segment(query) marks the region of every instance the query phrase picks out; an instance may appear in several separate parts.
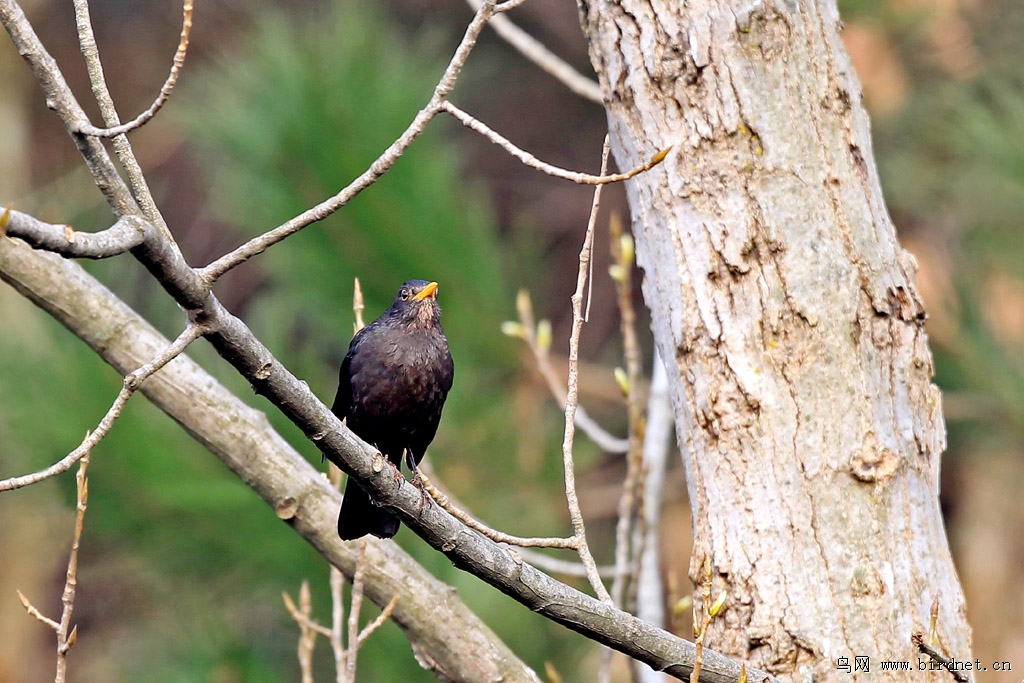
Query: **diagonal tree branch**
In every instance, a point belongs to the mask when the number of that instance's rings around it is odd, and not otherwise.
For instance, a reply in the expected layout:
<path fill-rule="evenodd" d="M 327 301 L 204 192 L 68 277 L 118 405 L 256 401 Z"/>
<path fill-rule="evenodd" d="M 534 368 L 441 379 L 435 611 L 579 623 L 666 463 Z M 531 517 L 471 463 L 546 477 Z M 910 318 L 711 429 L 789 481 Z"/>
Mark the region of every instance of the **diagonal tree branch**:
<path fill-rule="evenodd" d="M 382 504 L 458 567 L 472 573 L 543 616 L 680 679 L 688 676 L 696 660 L 694 645 L 555 580 L 520 559 L 516 553 L 474 532 L 427 498 L 426 505 L 419 489 L 404 479 L 396 480 L 380 454 L 352 434 L 302 382 L 287 371 L 236 317 L 229 315 L 215 300 L 210 313 L 201 315 L 217 331 L 207 336 L 220 353 L 315 443 L 330 460 L 354 477 Z M 351 576 L 355 563 L 355 551 L 337 538 L 334 527 L 340 497 L 309 464 L 293 451 L 255 410 L 247 414 L 238 400 L 187 358 L 178 357 L 174 371 L 153 376 L 141 389 L 230 467 L 321 553 Z M 0 276 L 60 320 L 118 369 L 127 372 L 168 344 L 158 333 L 142 334 L 149 325 L 75 264 L 6 239 L 0 241 Z M 707 683 L 735 682 L 739 679 L 741 663 L 705 649 L 702 679 Z M 379 542 L 368 545 L 368 562 L 395 578 L 398 570 L 382 552 L 398 551 L 394 544 Z M 421 618 L 453 631 L 432 603 Z M 401 596 L 393 617 L 402 626 L 410 617 L 405 598 Z M 393 584 L 391 593 L 366 593 L 382 607 L 401 589 Z M 752 680 L 775 679 L 748 668 Z M 88 328 L 103 320 L 104 330 Z M 150 356 L 131 358 L 141 350 Z M 131 320 L 134 324 L 118 324 L 118 320 Z M 171 406 L 163 397 L 176 398 Z M 424 603 L 409 596 L 416 606 Z"/>
<path fill-rule="evenodd" d="M 539 160 L 533 155 L 517 146 L 482 122 L 447 100 L 440 103 L 439 108 L 450 114 L 468 128 L 482 135 L 490 141 L 500 147 L 527 166 L 541 171 L 551 176 L 586 185 L 601 185 L 625 181 L 649 170 L 664 160 L 671 148 L 671 146 L 655 154 L 650 160 L 623 173 L 594 175 L 560 168 Z"/>
<path fill-rule="evenodd" d="M 187 356 L 180 356 L 168 364 L 167 372 L 156 373 L 139 390 L 216 456 L 329 561 L 352 579 L 355 570 L 357 545 L 341 542 L 334 529 L 341 495 L 271 427 L 264 413 L 245 404 Z M 535 683 L 538 678 L 441 582 L 434 578 L 395 543 L 369 542 L 364 593 L 381 608 L 397 595 L 399 599 L 393 617 L 412 643 L 423 650 L 456 681 L 505 680 Z M 128 373 L 167 348 L 168 340 L 77 264 L 29 247 L 20 241 L 0 237 L 0 278 L 53 316 L 88 345 L 119 373 Z"/>
<path fill-rule="evenodd" d="M 13 0 L 0 0 L 0 22 L 8 32 L 16 49 L 26 62 L 42 88 L 47 107 L 57 112 L 68 131 L 75 131 L 88 124 L 88 118 L 76 99 L 55 61 L 42 44 L 18 3 Z M 82 155 L 95 183 L 109 204 L 114 215 L 119 218 L 131 213 L 140 213 L 135 202 L 99 139 L 74 132 L 70 132 L 71 138 Z"/>

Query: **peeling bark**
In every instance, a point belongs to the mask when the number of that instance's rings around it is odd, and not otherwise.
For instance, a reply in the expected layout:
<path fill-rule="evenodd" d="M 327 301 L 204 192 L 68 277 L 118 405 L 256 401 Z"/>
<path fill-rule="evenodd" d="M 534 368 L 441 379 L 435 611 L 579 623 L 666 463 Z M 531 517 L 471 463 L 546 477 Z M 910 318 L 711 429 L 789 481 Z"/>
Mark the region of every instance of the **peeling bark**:
<path fill-rule="evenodd" d="M 797 680 L 812 672 L 815 680 L 835 679 L 838 657 L 918 661 L 911 634 L 928 632 L 933 600 L 939 603 L 938 633 L 943 649 L 958 660 L 970 659 L 970 631 L 938 504 L 940 456 L 945 447 L 945 428 L 924 326 L 925 312 L 914 283 L 915 260 L 900 246 L 883 200 L 859 85 L 839 36 L 841 24 L 835 2 L 708 0 L 689 2 L 580 0 L 581 19 L 604 96 L 618 167 L 633 168 L 672 144 L 673 150 L 663 163 L 627 183 L 645 298 L 651 310 L 656 344 L 667 364 L 695 523 L 694 577 L 710 554 L 717 590 L 728 589 L 728 609 L 713 623 L 708 645 Z"/>

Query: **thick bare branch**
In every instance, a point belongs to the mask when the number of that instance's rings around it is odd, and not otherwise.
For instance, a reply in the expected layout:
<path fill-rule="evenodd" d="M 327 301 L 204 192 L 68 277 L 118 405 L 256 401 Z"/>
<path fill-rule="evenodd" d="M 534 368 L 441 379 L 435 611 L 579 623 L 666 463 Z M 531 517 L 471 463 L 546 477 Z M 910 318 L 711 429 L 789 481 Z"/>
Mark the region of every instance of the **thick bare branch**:
<path fill-rule="evenodd" d="M 15 47 L 28 64 L 34 76 L 42 88 L 47 107 L 56 112 L 71 135 L 73 141 L 80 152 L 97 186 L 109 204 L 115 216 L 119 218 L 131 213 L 138 213 L 139 209 L 102 144 L 97 138 L 84 136 L 75 132 L 84 125 L 88 125 L 88 118 L 74 96 L 55 61 L 42 44 L 16 0 L 0 0 L 0 22 L 8 32 Z"/>

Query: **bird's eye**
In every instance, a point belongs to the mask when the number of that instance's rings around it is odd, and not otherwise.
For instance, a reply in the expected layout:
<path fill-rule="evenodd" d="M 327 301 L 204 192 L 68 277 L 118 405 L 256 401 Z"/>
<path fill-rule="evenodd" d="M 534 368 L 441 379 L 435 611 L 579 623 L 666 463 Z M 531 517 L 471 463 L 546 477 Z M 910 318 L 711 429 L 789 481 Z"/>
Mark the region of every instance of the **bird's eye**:
<path fill-rule="evenodd" d="M 409 299 L 410 295 L 410 291 L 408 289 L 404 288 L 400 290 L 400 296 L 401 300 L 405 301 Z"/>

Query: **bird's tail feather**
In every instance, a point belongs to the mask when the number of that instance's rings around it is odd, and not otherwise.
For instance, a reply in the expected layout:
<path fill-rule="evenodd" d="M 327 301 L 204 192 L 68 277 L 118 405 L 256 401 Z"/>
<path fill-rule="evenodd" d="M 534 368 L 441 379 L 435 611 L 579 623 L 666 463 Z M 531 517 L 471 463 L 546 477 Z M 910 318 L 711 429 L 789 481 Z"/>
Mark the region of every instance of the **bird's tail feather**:
<path fill-rule="evenodd" d="M 374 504 L 368 494 L 350 477 L 347 482 L 338 520 L 338 534 L 344 540 L 354 540 L 369 534 L 382 538 L 391 538 L 397 533 L 400 523 L 398 519 L 384 509 Z"/>

